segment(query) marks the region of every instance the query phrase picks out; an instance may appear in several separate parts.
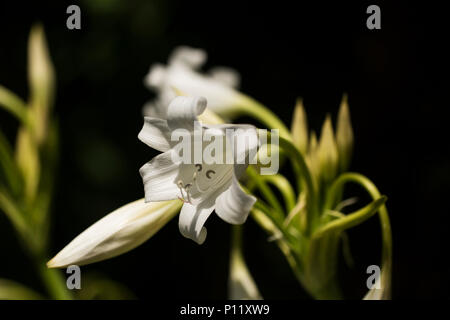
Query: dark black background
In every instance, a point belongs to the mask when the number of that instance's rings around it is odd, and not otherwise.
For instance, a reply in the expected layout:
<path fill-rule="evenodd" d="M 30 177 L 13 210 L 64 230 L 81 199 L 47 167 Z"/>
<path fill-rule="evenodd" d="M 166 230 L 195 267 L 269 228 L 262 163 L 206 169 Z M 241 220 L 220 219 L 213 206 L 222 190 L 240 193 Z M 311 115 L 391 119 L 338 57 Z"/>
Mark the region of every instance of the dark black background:
<path fill-rule="evenodd" d="M 206 49 L 209 55 L 207 66 L 223 65 L 235 68 L 242 74 L 242 90 L 273 109 L 286 123 L 290 123 L 295 99 L 302 96 L 312 129 L 318 132 L 327 112 L 335 119 L 342 94 L 347 91 L 356 140 L 352 170 L 369 176 L 387 196 L 394 238 L 393 298 L 448 296 L 445 289 L 448 266 L 436 263 L 435 259 L 447 254 L 438 238 L 443 234 L 443 217 L 448 211 L 436 203 L 445 197 L 450 173 L 448 167 L 448 143 L 439 144 L 434 142 L 445 130 L 444 114 L 433 109 L 441 102 L 438 97 L 425 90 L 424 82 L 439 88 L 442 84 L 430 76 L 425 77 L 427 69 L 422 61 L 422 53 L 431 53 L 427 60 L 438 66 L 436 61 L 442 54 L 424 31 L 429 21 L 438 28 L 439 20 L 428 20 L 431 14 L 439 14 L 439 8 L 408 3 L 360 2 L 330 3 L 306 1 L 260 3 L 197 1 L 115 1 L 102 1 L 18 3 L 0 5 L 0 83 L 23 97 L 27 97 L 26 72 L 27 37 L 32 23 L 41 21 L 44 25 L 58 80 L 56 111 L 61 130 L 61 160 L 52 226 L 52 253 L 56 253 L 80 232 L 104 215 L 121 205 L 144 196 L 138 168 L 156 154 L 136 138 L 142 124 L 141 106 L 153 96 L 143 85 L 143 78 L 153 62 L 165 62 L 170 51 L 176 46 L 182 44 Z M 120 257 L 82 268 L 84 272 L 99 271 L 123 283 L 140 298 L 225 298 L 228 264 L 229 226 L 213 215 L 207 222 L 208 240 L 201 247 L 179 235 L 176 219 L 144 245 Z M 276 246 L 266 241 L 266 235 L 250 220 L 246 225 L 245 251 L 249 266 L 264 297 L 275 299 L 309 298 L 297 282 Z M 380 245 L 378 220 L 374 218 L 349 233 L 355 260 L 354 270 L 342 269 L 342 281 L 348 298 L 359 299 L 365 292 L 365 267 L 379 263 Z M 0 277 L 12 278 L 35 287 L 41 286 L 11 230 L 5 217 L 0 215 Z M 66 29 L 66 7 L 73 3 L 79 4 L 82 12 L 82 30 Z M 366 29 L 366 7 L 371 4 L 379 4 L 382 12 L 382 30 Z M 0 126 L 13 140 L 17 122 L 0 110 Z M 434 138 L 425 138 L 424 133 L 431 133 Z"/>

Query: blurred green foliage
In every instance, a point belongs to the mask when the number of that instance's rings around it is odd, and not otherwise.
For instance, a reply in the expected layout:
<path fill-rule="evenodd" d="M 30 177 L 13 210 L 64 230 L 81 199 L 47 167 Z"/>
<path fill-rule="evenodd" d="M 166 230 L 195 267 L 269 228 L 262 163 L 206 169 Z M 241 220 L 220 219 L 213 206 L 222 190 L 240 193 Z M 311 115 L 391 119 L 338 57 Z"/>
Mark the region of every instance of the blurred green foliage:
<path fill-rule="evenodd" d="M 0 211 L 8 217 L 20 240 L 24 250 L 34 262 L 35 268 L 47 290 L 48 297 L 53 299 L 92 298 L 112 299 L 134 297 L 126 288 L 102 276 L 88 277 L 86 283 L 87 289 L 74 294 L 67 289 L 64 278 L 60 271 L 47 268 L 49 241 L 49 233 L 51 222 L 51 205 L 54 193 L 55 175 L 57 171 L 59 142 L 57 121 L 52 114 L 56 83 L 54 70 L 47 47 L 43 27 L 38 24 L 32 28 L 29 40 L 28 61 L 30 97 L 27 103 L 6 88 L 0 85 L 0 106 L 19 120 L 19 128 L 14 149 L 0 130 L 0 168 L 1 172 L 0 189 Z M 8 279 L 0 279 L 0 299 L 42 299 L 44 296 L 22 284 Z M 97 151 L 97 155 L 105 155 L 97 158 L 98 161 L 114 166 L 118 163 L 111 160 L 112 148 Z M 97 176 L 101 179 L 110 174 L 111 170 Z"/>

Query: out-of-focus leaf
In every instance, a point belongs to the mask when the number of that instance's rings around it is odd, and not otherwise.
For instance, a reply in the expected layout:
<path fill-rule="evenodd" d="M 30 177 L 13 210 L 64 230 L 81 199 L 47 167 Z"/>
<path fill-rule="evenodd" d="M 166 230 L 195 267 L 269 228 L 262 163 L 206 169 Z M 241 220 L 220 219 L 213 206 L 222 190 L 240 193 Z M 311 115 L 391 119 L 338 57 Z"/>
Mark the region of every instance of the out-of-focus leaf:
<path fill-rule="evenodd" d="M 0 300 L 39 300 L 44 298 L 40 295 L 33 290 L 21 284 L 11 280 L 5 279 L 0 279 Z"/>
<path fill-rule="evenodd" d="M 42 257 L 37 258 L 38 270 L 49 295 L 52 299 L 63 300 L 73 300 L 73 292 L 67 288 L 66 280 L 65 276 L 60 270 L 50 269 L 45 266 L 45 260 L 47 260 Z"/>
<path fill-rule="evenodd" d="M 261 300 L 262 297 L 250 272 L 244 260 L 242 249 L 242 226 L 233 226 L 233 230 L 232 243 L 230 257 L 230 271 L 228 285 L 228 291 L 229 299 L 236 300 Z"/>
<path fill-rule="evenodd" d="M 303 105 L 302 99 L 298 99 L 296 105 L 293 116 L 291 127 L 291 129 L 294 145 L 299 148 L 300 151 L 305 155 L 308 149 L 308 132 L 307 117 Z"/>
<path fill-rule="evenodd" d="M 353 145 L 354 139 L 352 126 L 351 122 L 349 109 L 347 95 L 344 95 L 342 99 L 338 115 L 337 123 L 336 140 L 339 157 L 339 168 L 341 172 L 343 172 L 348 169 L 351 159 L 353 149 Z"/>
<path fill-rule="evenodd" d="M 28 226 L 26 221 L 22 213 L 6 191 L 1 189 L 0 190 L 0 210 L 4 212 L 11 222 L 17 231 L 21 236 L 25 236 L 27 234 Z"/>
<path fill-rule="evenodd" d="M 327 116 L 322 128 L 319 146 L 318 154 L 320 166 L 320 174 L 324 181 L 328 182 L 332 180 L 337 174 L 338 159 L 338 153 L 333 131 L 331 120 L 329 116 Z"/>
<path fill-rule="evenodd" d="M 14 194 L 17 195 L 21 188 L 22 182 L 22 178 L 14 160 L 13 152 L 11 147 L 9 143 L 3 134 L 0 129 L 0 169 L 4 176 L 7 181 L 8 185 Z"/>
<path fill-rule="evenodd" d="M 306 194 L 305 192 L 301 192 L 299 196 L 297 201 L 294 206 L 289 212 L 284 222 L 284 224 L 287 228 L 290 224 L 293 224 L 300 227 L 300 231 L 304 233 L 306 225 L 307 224 L 306 219 Z"/>
<path fill-rule="evenodd" d="M 268 216 L 266 216 L 263 211 L 253 208 L 251 212 L 252 216 L 259 225 L 271 236 L 277 235 L 281 234 L 281 232 Z"/>
<path fill-rule="evenodd" d="M 266 183 L 265 179 L 257 173 L 254 167 L 249 166 L 246 172 L 251 179 L 255 181 L 256 185 L 261 193 L 274 210 L 271 212 L 273 217 L 280 222 L 284 219 L 284 214 L 283 216 L 284 211 L 282 206 L 270 188 Z"/>
<path fill-rule="evenodd" d="M 345 262 L 348 267 L 353 268 L 354 264 L 354 262 L 352 254 L 350 248 L 350 241 L 347 233 L 346 232 L 342 232 L 341 236 L 342 242 L 342 247 L 344 259 Z"/>
<path fill-rule="evenodd" d="M 58 126 L 56 121 L 51 121 L 47 138 L 42 146 L 41 159 L 42 159 L 40 180 L 35 201 L 30 209 L 31 213 L 31 219 L 35 228 L 37 228 L 42 238 L 43 246 L 46 246 L 48 235 L 48 230 L 50 226 L 49 216 L 50 210 L 50 206 L 53 194 L 54 184 L 54 174 L 57 170 L 58 154 L 59 143 Z"/>
<path fill-rule="evenodd" d="M 316 299 L 323 299 L 330 300 L 341 299 L 342 295 L 337 278 L 337 270 L 338 252 L 340 235 L 339 231 L 331 230 L 320 237 L 315 237 L 311 240 L 307 256 L 305 260 L 305 269 L 302 283 L 309 293 Z"/>
<path fill-rule="evenodd" d="M 40 145 L 46 137 L 48 125 L 48 116 L 53 104 L 55 87 L 55 74 L 48 50 L 44 32 L 42 25 L 34 25 L 29 36 L 28 59 L 29 66 L 28 69 L 28 74 L 30 90 L 30 105 L 33 118 L 33 126 L 36 140 Z"/>
<path fill-rule="evenodd" d="M 299 280 L 302 281 L 304 276 L 303 271 L 303 267 L 300 261 L 297 259 L 296 254 L 293 249 L 289 244 L 287 240 L 283 235 L 283 233 L 264 212 L 264 211 L 257 208 L 253 207 L 251 211 L 251 216 L 261 228 L 269 234 L 271 238 L 275 240 L 281 251 L 285 256 L 291 268 Z"/>
<path fill-rule="evenodd" d="M 82 280 L 81 289 L 76 291 L 76 298 L 83 300 L 123 300 L 136 299 L 136 297 L 127 287 L 120 283 L 111 279 L 104 275 L 96 272 L 92 272 L 82 276 Z"/>
<path fill-rule="evenodd" d="M 28 112 L 26 107 L 26 103 L 22 99 L 6 88 L 0 85 L 0 107 L 2 107 L 9 112 L 15 116 L 24 124 L 29 123 Z"/>
<path fill-rule="evenodd" d="M 30 203 L 34 200 L 37 190 L 39 182 L 40 170 L 39 152 L 34 138 L 29 129 L 25 127 L 21 127 L 18 132 L 16 146 L 16 162 L 18 167 L 22 174 L 25 187 L 25 197 L 28 203 Z"/>
<path fill-rule="evenodd" d="M 284 199 L 286 208 L 286 211 L 289 212 L 292 210 L 296 203 L 296 198 L 295 193 L 290 183 L 289 182 L 283 175 L 279 174 L 274 174 L 276 175 L 269 175 L 261 176 L 262 178 L 271 184 L 277 187 Z"/>

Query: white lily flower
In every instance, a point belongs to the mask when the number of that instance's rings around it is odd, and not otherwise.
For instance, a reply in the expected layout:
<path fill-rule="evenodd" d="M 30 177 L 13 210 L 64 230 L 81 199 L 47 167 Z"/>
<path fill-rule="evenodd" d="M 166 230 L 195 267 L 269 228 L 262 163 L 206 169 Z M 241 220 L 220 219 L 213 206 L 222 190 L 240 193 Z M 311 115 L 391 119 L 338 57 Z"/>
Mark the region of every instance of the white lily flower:
<path fill-rule="evenodd" d="M 146 241 L 158 231 L 179 212 L 180 205 L 179 201 L 172 201 L 145 203 L 144 199 L 140 199 L 123 206 L 109 214 L 94 224 L 83 232 L 72 241 L 51 260 L 46 264 L 50 268 L 60 268 L 75 264 L 76 265 L 83 265 L 111 258 L 131 250 Z"/>
<path fill-rule="evenodd" d="M 239 86 L 240 78 L 239 74 L 235 70 L 224 67 L 219 67 L 211 69 L 209 74 L 203 74 L 199 72 L 199 68 L 206 62 L 207 55 L 205 51 L 188 47 L 182 46 L 175 49 L 169 58 L 167 67 L 161 64 L 153 65 L 145 79 L 145 84 L 151 89 L 155 91 L 158 95 L 155 101 L 149 103 L 144 106 L 144 115 L 153 117 L 166 118 L 166 107 L 176 95 L 173 89 L 175 88 L 190 96 L 205 96 L 208 102 L 208 106 L 212 111 L 222 115 L 233 114 L 233 109 L 248 103 L 248 98 L 235 89 Z"/>
<path fill-rule="evenodd" d="M 188 163 L 172 160 L 176 158 L 176 143 L 171 141 L 171 134 L 178 129 L 183 129 L 195 137 L 194 128 L 194 122 L 198 121 L 197 116 L 204 112 L 206 105 L 206 99 L 201 97 L 193 97 L 179 96 L 172 101 L 166 111 L 166 119 L 145 117 L 144 127 L 139 134 L 139 139 L 151 147 L 163 152 L 142 167 L 140 171 L 144 184 L 146 201 L 162 201 L 180 198 L 184 202 L 179 219 L 179 228 L 182 235 L 195 241 L 200 244 L 204 242 L 206 237 L 206 230 L 203 226 L 210 214 L 215 210 L 216 214 L 225 221 L 232 224 L 240 224 L 244 223 L 256 199 L 243 191 L 238 182 L 238 178 L 243 174 L 249 163 L 237 164 L 236 158 L 241 159 L 246 157 L 258 148 L 258 142 L 256 128 L 249 125 L 209 125 L 201 124 L 201 129 L 214 129 L 215 135 L 224 137 L 229 142 L 237 139 L 237 132 L 230 137 L 226 135 L 227 129 L 240 129 L 245 131 L 247 135 L 254 137 L 245 144 L 237 143 L 238 148 L 234 150 L 232 163 L 219 164 L 215 163 L 209 164 L 203 159 L 200 163 Z M 203 152 L 209 145 L 202 143 Z"/>

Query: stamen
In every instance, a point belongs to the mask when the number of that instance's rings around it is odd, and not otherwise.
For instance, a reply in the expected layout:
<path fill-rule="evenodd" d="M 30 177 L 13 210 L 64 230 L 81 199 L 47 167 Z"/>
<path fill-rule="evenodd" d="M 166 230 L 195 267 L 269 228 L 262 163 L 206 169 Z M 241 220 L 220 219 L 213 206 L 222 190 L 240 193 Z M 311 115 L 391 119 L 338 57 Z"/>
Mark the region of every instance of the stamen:
<path fill-rule="evenodd" d="M 186 187 L 183 187 L 183 183 L 180 179 L 177 184 L 180 190 L 181 197 L 178 197 L 178 199 L 185 203 L 191 203 L 190 198 L 190 196 L 188 192 L 187 191 Z M 185 189 L 188 200 L 187 201 L 183 192 L 183 188 Z M 189 186 L 190 186 L 190 184 L 186 185 Z"/>
<path fill-rule="evenodd" d="M 206 173 L 206 177 L 209 179 L 211 179 L 211 174 L 215 174 L 216 172 L 213 170 L 208 170 Z"/>
<path fill-rule="evenodd" d="M 189 202 L 191 205 L 192 201 L 191 203 L 191 199 L 190 195 L 189 190 L 192 185 L 190 184 L 186 184 L 185 189 L 187 196 L 188 200 L 188 204 Z"/>
<path fill-rule="evenodd" d="M 190 183 L 185 185 L 183 184 L 182 180 L 179 180 L 177 183 L 178 188 L 179 186 L 181 197 L 178 196 L 178 199 L 182 201 L 183 203 L 187 203 L 192 204 L 191 197 L 189 191 L 189 190 L 192 186 Z M 186 196 L 183 192 L 183 188 L 185 190 Z M 186 199 L 187 197 L 187 201 Z"/>

